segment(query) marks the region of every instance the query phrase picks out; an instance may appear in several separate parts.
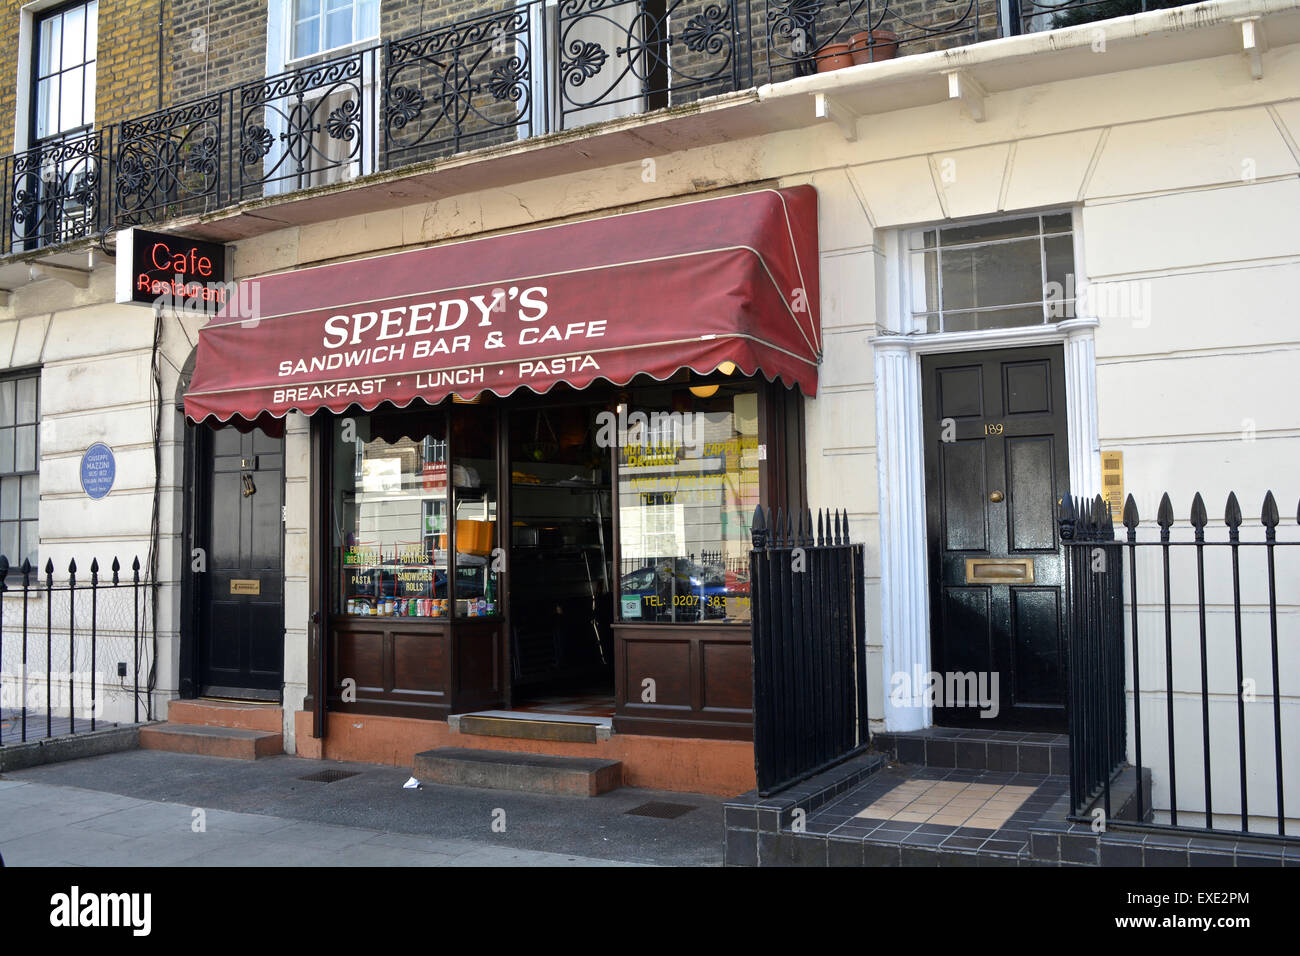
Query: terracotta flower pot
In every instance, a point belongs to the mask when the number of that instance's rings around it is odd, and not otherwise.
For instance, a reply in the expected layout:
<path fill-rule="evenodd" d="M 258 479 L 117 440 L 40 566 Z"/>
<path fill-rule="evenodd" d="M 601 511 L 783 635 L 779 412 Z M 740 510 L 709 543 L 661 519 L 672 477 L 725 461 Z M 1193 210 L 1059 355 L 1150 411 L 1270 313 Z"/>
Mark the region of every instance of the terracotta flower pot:
<path fill-rule="evenodd" d="M 850 53 L 849 44 L 841 43 L 826 44 L 817 55 L 817 73 L 823 73 L 854 65 L 854 61 Z"/>
<path fill-rule="evenodd" d="M 897 34 L 883 29 L 854 33 L 850 38 L 850 50 L 853 63 L 860 64 L 890 59 L 896 56 L 899 38 Z"/>

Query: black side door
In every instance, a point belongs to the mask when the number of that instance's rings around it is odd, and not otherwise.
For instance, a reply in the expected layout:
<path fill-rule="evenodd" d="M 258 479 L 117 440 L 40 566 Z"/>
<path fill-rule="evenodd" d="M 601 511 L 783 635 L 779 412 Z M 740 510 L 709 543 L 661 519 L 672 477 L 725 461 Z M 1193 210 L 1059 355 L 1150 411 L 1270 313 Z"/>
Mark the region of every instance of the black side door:
<path fill-rule="evenodd" d="M 1069 483 L 1063 351 L 1057 346 L 922 357 L 927 522 L 933 669 L 942 681 L 943 693 L 937 691 L 936 724 L 1060 731 L 1065 729 L 1066 651 L 1063 624 L 1063 560 L 1055 518 L 1057 503 Z M 997 706 L 974 706 L 972 686 Z"/>
<path fill-rule="evenodd" d="M 200 695 L 243 699 L 280 700 L 283 681 L 283 437 L 272 437 L 259 428 L 245 434 L 228 427 L 214 430 L 200 428 L 197 482 L 200 499 L 196 545 L 205 549 L 206 571 L 198 575 L 198 685 Z"/>

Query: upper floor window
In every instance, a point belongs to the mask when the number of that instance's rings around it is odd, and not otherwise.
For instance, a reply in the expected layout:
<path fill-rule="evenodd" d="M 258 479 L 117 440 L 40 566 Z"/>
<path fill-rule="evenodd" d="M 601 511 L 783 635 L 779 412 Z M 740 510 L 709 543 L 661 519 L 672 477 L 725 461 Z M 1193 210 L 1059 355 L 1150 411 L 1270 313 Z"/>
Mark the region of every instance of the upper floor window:
<path fill-rule="evenodd" d="M 1062 211 L 917 229 L 908 234 L 907 251 L 913 329 L 926 332 L 969 331 L 1036 325 L 1056 321 L 1073 313 L 1075 260 L 1071 212 Z"/>
<path fill-rule="evenodd" d="M 31 109 L 33 141 L 52 138 L 68 132 L 91 126 L 94 121 L 96 80 L 97 0 L 58 7 L 39 16 L 35 23 L 35 54 L 33 58 L 33 104 Z"/>
<path fill-rule="evenodd" d="M 379 0 L 292 0 L 292 30 L 291 59 L 299 59 L 379 36 Z"/>

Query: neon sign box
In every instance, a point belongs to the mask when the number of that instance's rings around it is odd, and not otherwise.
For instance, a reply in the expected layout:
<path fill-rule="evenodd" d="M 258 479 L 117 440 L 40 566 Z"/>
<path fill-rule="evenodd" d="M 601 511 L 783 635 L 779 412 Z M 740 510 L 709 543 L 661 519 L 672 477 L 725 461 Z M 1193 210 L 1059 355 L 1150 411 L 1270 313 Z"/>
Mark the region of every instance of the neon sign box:
<path fill-rule="evenodd" d="M 226 283 L 227 265 L 226 247 L 221 244 L 132 228 L 117 233 L 116 302 L 152 305 L 164 298 L 177 305 L 213 313 L 226 305 L 234 289 L 234 283 Z"/>

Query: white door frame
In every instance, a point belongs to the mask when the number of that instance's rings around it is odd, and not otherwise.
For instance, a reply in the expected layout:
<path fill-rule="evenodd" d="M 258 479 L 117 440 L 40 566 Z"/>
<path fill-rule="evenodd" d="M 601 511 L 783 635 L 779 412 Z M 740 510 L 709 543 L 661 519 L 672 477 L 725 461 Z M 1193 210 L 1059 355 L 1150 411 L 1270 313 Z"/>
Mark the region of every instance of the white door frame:
<path fill-rule="evenodd" d="M 1077 318 L 1051 325 L 989 331 L 922 334 L 880 333 L 871 338 L 875 370 L 880 530 L 881 636 L 885 730 L 892 732 L 920 730 L 933 724 L 920 676 L 930 672 L 930 600 L 928 574 L 920 359 L 922 355 L 1059 344 L 1064 346 L 1070 493 L 1092 497 L 1100 491 L 1100 458 L 1097 427 L 1094 330 L 1100 325 L 1096 318 Z M 900 693 L 892 694 L 895 674 L 907 674 Z"/>

